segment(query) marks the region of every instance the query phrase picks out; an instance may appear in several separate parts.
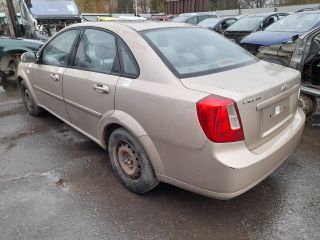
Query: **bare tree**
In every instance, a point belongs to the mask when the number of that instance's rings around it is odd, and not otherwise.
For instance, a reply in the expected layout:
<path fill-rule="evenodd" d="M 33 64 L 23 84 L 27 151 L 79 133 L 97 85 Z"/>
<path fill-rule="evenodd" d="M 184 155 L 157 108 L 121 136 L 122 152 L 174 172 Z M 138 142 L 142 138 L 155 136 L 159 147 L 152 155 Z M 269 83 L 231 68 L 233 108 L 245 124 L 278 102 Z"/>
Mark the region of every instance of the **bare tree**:
<path fill-rule="evenodd" d="M 150 9 L 151 5 L 151 0 L 138 0 L 138 6 L 142 13 L 148 13 L 146 12 Z"/>

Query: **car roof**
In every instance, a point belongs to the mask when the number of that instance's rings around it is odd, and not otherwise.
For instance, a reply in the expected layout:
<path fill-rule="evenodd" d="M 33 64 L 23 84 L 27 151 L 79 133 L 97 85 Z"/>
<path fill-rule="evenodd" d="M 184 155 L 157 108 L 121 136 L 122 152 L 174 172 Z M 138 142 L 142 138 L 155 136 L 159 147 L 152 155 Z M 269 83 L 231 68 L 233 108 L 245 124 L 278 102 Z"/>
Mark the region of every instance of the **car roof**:
<path fill-rule="evenodd" d="M 259 16 L 261 16 L 265 17 L 277 14 L 287 14 L 289 13 L 281 12 L 269 12 L 267 13 L 261 13 L 253 14 L 249 14 L 243 17 Z"/>
<path fill-rule="evenodd" d="M 184 27 L 196 27 L 189 24 L 183 23 L 172 22 L 144 21 L 126 21 L 116 20 L 118 21 L 100 22 L 88 22 L 71 25 L 75 27 L 78 26 L 97 27 L 108 28 L 108 26 L 122 25 L 132 29 L 137 32 L 146 30 L 157 29 L 165 28 Z"/>
<path fill-rule="evenodd" d="M 206 15 L 218 15 L 214 12 L 196 12 L 192 13 L 184 13 L 177 15 L 180 16 L 191 16 Z"/>
<path fill-rule="evenodd" d="M 314 14 L 316 13 L 320 14 L 320 10 L 307 10 L 303 11 L 298 11 L 293 14 Z"/>

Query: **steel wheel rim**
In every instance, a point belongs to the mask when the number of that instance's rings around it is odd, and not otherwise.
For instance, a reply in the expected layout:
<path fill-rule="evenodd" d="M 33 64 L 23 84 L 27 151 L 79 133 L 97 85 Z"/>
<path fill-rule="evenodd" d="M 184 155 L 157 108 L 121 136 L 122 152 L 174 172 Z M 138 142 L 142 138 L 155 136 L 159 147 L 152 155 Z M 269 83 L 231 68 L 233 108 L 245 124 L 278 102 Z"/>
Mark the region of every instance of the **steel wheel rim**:
<path fill-rule="evenodd" d="M 32 98 L 30 93 L 28 89 L 25 89 L 24 93 L 24 97 L 25 101 L 26 104 L 29 109 L 32 109 Z"/>
<path fill-rule="evenodd" d="M 118 162 L 123 173 L 130 178 L 135 180 L 140 178 L 141 173 L 141 168 L 138 156 L 136 152 L 129 144 L 125 142 L 121 142 L 119 145 L 117 153 Z"/>

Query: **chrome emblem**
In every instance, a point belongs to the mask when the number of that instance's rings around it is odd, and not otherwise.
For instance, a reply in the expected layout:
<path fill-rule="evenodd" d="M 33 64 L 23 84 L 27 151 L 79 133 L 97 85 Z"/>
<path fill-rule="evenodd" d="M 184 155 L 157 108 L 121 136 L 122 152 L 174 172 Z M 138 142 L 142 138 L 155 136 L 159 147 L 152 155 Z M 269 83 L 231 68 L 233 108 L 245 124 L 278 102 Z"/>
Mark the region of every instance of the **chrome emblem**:
<path fill-rule="evenodd" d="M 285 84 L 281 86 L 281 90 L 284 91 L 288 90 L 289 88 L 290 87 L 286 84 Z"/>
<path fill-rule="evenodd" d="M 263 98 L 260 96 L 252 98 L 248 99 L 245 99 L 243 102 L 243 104 L 246 104 L 253 103 L 253 102 L 261 100 Z"/>

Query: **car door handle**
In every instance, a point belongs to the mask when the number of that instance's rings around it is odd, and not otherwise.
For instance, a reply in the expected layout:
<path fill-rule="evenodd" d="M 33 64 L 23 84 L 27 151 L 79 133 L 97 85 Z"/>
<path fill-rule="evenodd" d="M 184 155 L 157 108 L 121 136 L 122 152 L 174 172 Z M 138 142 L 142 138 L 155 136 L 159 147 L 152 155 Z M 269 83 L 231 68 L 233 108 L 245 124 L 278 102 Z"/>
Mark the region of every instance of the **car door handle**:
<path fill-rule="evenodd" d="M 59 81 L 60 79 L 59 75 L 57 74 L 51 74 L 50 73 L 49 78 L 54 81 Z"/>
<path fill-rule="evenodd" d="M 100 93 L 107 94 L 110 92 L 110 88 L 108 86 L 100 84 L 93 84 L 93 88 L 96 92 Z"/>

